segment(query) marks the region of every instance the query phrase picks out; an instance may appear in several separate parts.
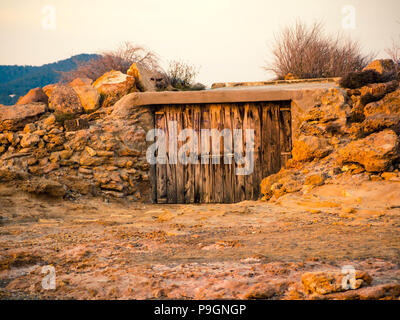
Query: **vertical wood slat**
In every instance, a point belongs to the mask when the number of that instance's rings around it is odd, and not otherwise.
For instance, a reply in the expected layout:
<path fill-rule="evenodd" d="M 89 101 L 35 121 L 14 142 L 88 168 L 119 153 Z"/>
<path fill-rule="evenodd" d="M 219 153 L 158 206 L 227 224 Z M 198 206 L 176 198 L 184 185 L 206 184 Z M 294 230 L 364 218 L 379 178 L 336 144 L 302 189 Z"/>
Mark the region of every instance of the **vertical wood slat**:
<path fill-rule="evenodd" d="M 193 109 L 193 127 L 196 133 L 197 145 L 197 154 L 196 152 L 197 163 L 193 165 L 193 172 L 194 194 L 194 202 L 199 204 L 200 200 L 200 192 L 202 183 L 201 174 L 201 165 L 200 161 L 201 147 L 201 139 L 200 135 L 201 123 L 201 109 L 200 105 L 195 105 Z"/>
<path fill-rule="evenodd" d="M 167 184 L 167 203 L 176 203 L 177 201 L 176 175 L 176 165 L 172 159 L 172 146 L 170 143 L 170 137 L 172 137 L 172 123 L 170 122 L 176 121 L 176 115 L 180 110 L 176 107 L 172 106 L 165 111 L 166 124 L 166 128 L 165 133 L 166 131 L 167 157 L 167 162 L 166 166 L 167 178 L 166 176 Z"/>
<path fill-rule="evenodd" d="M 271 105 L 265 102 L 262 106 L 262 159 L 263 177 L 268 176 L 272 170 L 271 169 L 271 143 L 270 145 L 271 137 L 271 130 L 272 122 L 271 109 Z"/>
<path fill-rule="evenodd" d="M 259 198 L 260 192 L 260 185 L 262 178 L 262 167 L 261 156 L 262 158 L 261 151 L 262 142 L 261 140 L 262 136 L 261 131 L 261 113 L 260 115 L 261 109 L 258 104 L 251 104 L 252 114 L 252 121 L 254 128 L 254 161 L 253 182 L 253 195 L 252 199 L 255 200 Z"/>
<path fill-rule="evenodd" d="M 237 171 L 238 167 L 242 167 L 244 165 L 239 165 L 235 158 L 235 169 L 234 173 L 235 187 L 235 202 L 245 201 L 245 176 L 241 175 L 237 175 Z M 243 104 L 232 104 L 233 118 L 233 129 L 243 129 L 243 113 L 239 112 L 243 109 Z M 235 154 L 235 156 L 238 152 L 238 150 L 234 150 Z M 244 149 L 243 151 L 242 149 L 242 154 L 238 156 L 243 156 Z M 242 144 L 243 146 L 243 141 Z"/>
<path fill-rule="evenodd" d="M 227 104 L 222 106 L 223 118 L 223 128 L 230 130 L 231 133 L 229 137 L 224 137 L 222 147 L 224 157 L 226 151 L 229 160 L 225 162 L 225 156 L 223 159 L 223 203 L 230 203 L 234 202 L 234 190 L 235 186 L 234 175 L 234 169 L 233 146 L 233 136 L 231 110 L 231 105 Z"/>
<path fill-rule="evenodd" d="M 151 202 L 153 203 L 157 203 L 157 171 L 156 164 L 151 164 L 150 167 L 150 173 L 151 191 Z M 155 113 L 153 115 L 153 127 L 156 128 Z"/>
<path fill-rule="evenodd" d="M 247 140 L 247 129 L 254 129 L 253 126 L 254 125 L 252 117 L 252 109 L 249 103 L 245 103 L 243 107 L 244 110 L 243 117 L 242 137 L 243 141 L 242 146 L 243 144 L 243 153 L 247 162 L 250 162 L 254 160 L 250 153 L 248 155 L 247 152 L 248 144 L 252 142 Z M 253 174 L 246 174 L 244 177 L 244 183 L 245 199 L 253 199 Z M 250 163 L 246 163 L 245 167 L 249 169 Z"/>
<path fill-rule="evenodd" d="M 177 203 L 181 204 L 186 202 L 185 201 L 185 172 L 183 164 L 180 161 L 179 157 L 178 155 L 178 160 L 176 166 L 176 179 L 177 199 Z M 176 114 L 177 126 L 177 132 L 179 137 L 179 133 L 183 130 L 183 124 L 184 120 L 183 113 L 184 108 L 182 106 L 178 106 L 178 113 Z M 184 143 L 184 142 L 178 140 L 177 145 L 178 146 L 178 150 L 181 148 Z"/>
<path fill-rule="evenodd" d="M 166 165 L 157 163 L 156 167 L 157 181 L 157 203 L 161 203 L 162 204 L 167 203 L 167 194 L 166 171 Z M 155 115 L 156 122 L 156 127 L 164 131 L 165 133 L 165 108 L 161 108 Z"/>
<path fill-rule="evenodd" d="M 212 129 L 216 129 L 217 131 L 213 130 L 211 135 L 212 135 L 211 143 L 212 157 L 213 181 L 212 187 L 214 190 L 213 194 L 214 194 L 213 202 L 217 203 L 221 203 L 223 199 L 223 164 L 221 163 L 222 159 L 221 144 L 221 139 L 219 135 L 221 133 L 222 129 L 221 109 L 221 105 L 210 105 L 211 121 L 211 125 Z M 214 155 L 214 148 L 216 153 Z M 219 144 L 219 149 L 217 148 Z"/>
<path fill-rule="evenodd" d="M 292 143 L 291 138 L 292 140 L 291 133 L 291 116 L 290 103 L 284 102 L 280 104 L 279 120 L 280 126 L 280 141 L 281 163 L 281 167 L 285 166 L 287 161 L 291 158 L 291 147 Z"/>
<path fill-rule="evenodd" d="M 211 170 L 211 166 L 210 164 L 211 158 L 209 157 L 211 150 L 211 139 L 212 138 L 208 137 L 207 141 L 202 141 L 203 149 L 208 144 L 208 152 L 205 156 L 206 163 L 201 165 L 201 177 L 202 181 L 201 188 L 201 194 L 200 199 L 202 203 L 211 203 L 211 189 L 212 183 L 210 174 Z M 209 109 L 208 105 L 204 105 L 201 110 L 201 129 L 210 129 L 211 125 Z"/>
<path fill-rule="evenodd" d="M 189 163 L 184 165 L 184 169 L 185 193 L 185 203 L 194 203 L 194 187 L 193 178 L 194 180 L 193 171 L 193 165 L 189 162 Z M 191 105 L 185 105 L 185 108 L 183 113 L 184 117 L 184 129 L 193 129 L 193 106 Z M 188 139 L 183 143 L 188 143 L 189 141 L 189 137 Z M 188 153 L 187 156 L 189 155 Z"/>
<path fill-rule="evenodd" d="M 273 114 L 272 123 L 272 132 L 271 136 L 272 152 L 272 157 L 271 161 L 272 165 L 272 173 L 275 173 L 279 171 L 281 167 L 280 137 L 280 132 L 279 111 L 279 105 L 274 104 L 273 109 L 272 116 Z"/>

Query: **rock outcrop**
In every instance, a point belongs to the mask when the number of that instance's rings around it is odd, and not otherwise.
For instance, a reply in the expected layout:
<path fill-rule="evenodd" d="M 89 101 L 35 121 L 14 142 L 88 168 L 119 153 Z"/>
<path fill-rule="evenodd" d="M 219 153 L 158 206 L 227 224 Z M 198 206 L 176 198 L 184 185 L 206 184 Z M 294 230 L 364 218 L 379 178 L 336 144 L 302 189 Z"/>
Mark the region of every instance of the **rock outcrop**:
<path fill-rule="evenodd" d="M 102 98 L 102 106 L 105 107 L 110 106 L 117 102 L 120 98 L 126 95 L 131 92 L 138 91 L 135 85 L 135 77 L 131 76 L 118 71 L 113 70 L 106 73 L 99 78 L 93 83 L 93 87 L 97 89 L 99 93 Z"/>
<path fill-rule="evenodd" d="M 387 128 L 386 130 L 371 134 L 365 138 L 354 141 L 351 142 L 344 147 L 338 150 L 338 162 L 341 166 L 346 163 L 357 163 L 363 165 L 366 171 L 373 172 L 380 172 L 388 170 L 391 166 L 394 160 L 398 159 L 400 150 L 400 141 L 398 135 L 393 131 Z"/>
<path fill-rule="evenodd" d="M 389 59 L 382 59 L 380 60 L 376 60 L 372 61 L 369 65 L 364 68 L 363 71 L 368 70 L 373 70 L 377 72 L 382 75 L 382 74 L 389 73 L 393 71 L 395 67 L 395 64 L 393 60 Z"/>
<path fill-rule="evenodd" d="M 19 98 L 16 104 L 19 105 L 23 104 L 27 104 L 37 102 L 41 102 L 47 104 L 48 102 L 48 97 L 45 93 L 41 88 L 33 88 L 35 89 L 31 89 L 25 96 Z"/>
<path fill-rule="evenodd" d="M 305 290 L 308 294 L 313 294 L 324 295 L 337 292 L 345 291 L 346 289 L 343 288 L 342 282 L 345 275 L 339 272 L 322 272 L 309 272 L 302 275 L 301 280 L 303 286 Z M 355 281 L 353 289 L 357 289 L 363 286 L 369 285 L 372 281 L 372 277 L 368 273 L 364 272 L 355 272 Z"/>
<path fill-rule="evenodd" d="M 319 97 L 314 105 L 296 119 L 299 124 L 294 128 L 293 139 L 292 159 L 277 173 L 267 177 L 261 182 L 261 191 L 264 199 L 276 199 L 287 193 L 298 192 L 306 193 L 311 189 L 323 184 L 330 183 L 344 179 L 351 181 L 353 175 L 365 172 L 365 179 L 371 179 L 378 175 L 388 175 L 391 171 L 397 178 L 400 167 L 400 91 L 398 81 L 394 80 L 384 83 L 370 84 L 358 89 L 331 89 Z M 371 64 L 368 68 L 375 68 L 382 73 L 391 72 L 393 65 L 386 61 L 379 61 Z"/>
<path fill-rule="evenodd" d="M 49 109 L 53 111 L 57 114 L 61 116 L 62 115 L 68 115 L 72 116 L 81 114 L 84 110 L 80 101 L 79 97 L 75 91 L 69 86 L 65 85 L 57 85 L 52 91 L 49 100 Z"/>
<path fill-rule="evenodd" d="M 78 96 L 80 101 L 83 108 L 86 113 L 90 113 L 96 110 L 101 106 L 99 105 L 100 99 L 100 95 L 98 91 L 92 86 L 92 80 L 85 78 L 78 78 L 69 83 L 69 86 L 72 87 Z"/>
<path fill-rule="evenodd" d="M 37 120 L 39 116 L 46 112 L 47 109 L 47 105 L 43 103 L 32 103 L 28 104 L 21 104 L 13 106 L 4 106 L 0 108 L 0 132 L 7 131 L 17 131 L 23 128 L 26 124 Z"/>
<path fill-rule="evenodd" d="M 123 98 L 121 102 L 128 116 L 120 116 L 116 113 L 106 112 L 105 108 L 98 110 L 84 109 L 88 104 L 79 102 L 89 95 L 96 96 L 90 88 L 90 83 L 79 78 L 68 85 L 58 85 L 52 88 L 49 101 L 49 110 L 44 103 L 34 103 L 0 108 L 0 172 L 23 172 L 22 179 L 7 179 L 8 175 L 3 175 L 5 180 L 18 184 L 22 190 L 36 194 L 44 194 L 56 197 L 67 196 L 72 197 L 80 195 L 100 195 L 112 197 L 126 197 L 136 200 L 149 198 L 150 189 L 149 178 L 149 165 L 146 159 L 147 142 L 145 133 L 153 127 L 153 118 L 148 108 L 123 105 Z M 69 117 L 77 118 L 69 121 Z"/>

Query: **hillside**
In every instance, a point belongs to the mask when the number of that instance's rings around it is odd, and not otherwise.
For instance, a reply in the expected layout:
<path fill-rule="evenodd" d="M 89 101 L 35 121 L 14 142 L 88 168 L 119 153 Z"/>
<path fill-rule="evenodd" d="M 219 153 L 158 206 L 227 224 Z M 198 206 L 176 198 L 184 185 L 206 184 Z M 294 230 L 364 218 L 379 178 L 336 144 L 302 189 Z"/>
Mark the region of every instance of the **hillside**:
<path fill-rule="evenodd" d="M 26 94 L 31 88 L 38 87 L 42 87 L 48 84 L 58 82 L 60 78 L 60 71 L 70 71 L 77 67 L 77 62 L 86 61 L 98 57 L 96 54 L 79 54 L 66 59 L 40 66 L 29 66 L 7 65 L 0 65 L 0 104 L 9 105 L 15 104 L 19 97 Z M 12 97 L 9 95 L 16 95 Z"/>

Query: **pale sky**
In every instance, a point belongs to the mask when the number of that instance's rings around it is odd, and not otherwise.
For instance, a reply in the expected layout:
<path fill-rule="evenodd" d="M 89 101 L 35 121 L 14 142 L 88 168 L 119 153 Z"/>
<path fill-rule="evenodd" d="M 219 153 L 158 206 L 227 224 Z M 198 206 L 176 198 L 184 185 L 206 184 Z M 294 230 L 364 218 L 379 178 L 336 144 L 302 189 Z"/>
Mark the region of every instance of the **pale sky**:
<path fill-rule="evenodd" d="M 162 58 L 162 63 L 165 67 L 170 60 L 180 59 L 201 68 L 197 80 L 207 85 L 216 82 L 239 81 L 257 81 L 269 79 L 271 75 L 266 74 L 262 67 L 269 58 L 270 47 L 275 34 L 283 27 L 300 19 L 306 22 L 322 21 L 329 32 L 342 32 L 359 41 L 366 51 L 374 51 L 381 57 L 386 57 L 384 49 L 390 45 L 393 37 L 399 39 L 400 29 L 400 0 L 272 0 L 124 0 L 0 0 L 0 40 L 2 44 L 0 52 L 0 64 L 39 65 L 67 58 L 74 54 L 91 53 L 114 49 L 122 42 L 129 41 L 145 46 L 154 51 Z M 355 8 L 355 29 L 343 29 L 343 21 L 348 15 L 342 8 L 349 5 Z M 55 9 L 55 29 L 42 26 L 52 26 L 47 5 Z"/>

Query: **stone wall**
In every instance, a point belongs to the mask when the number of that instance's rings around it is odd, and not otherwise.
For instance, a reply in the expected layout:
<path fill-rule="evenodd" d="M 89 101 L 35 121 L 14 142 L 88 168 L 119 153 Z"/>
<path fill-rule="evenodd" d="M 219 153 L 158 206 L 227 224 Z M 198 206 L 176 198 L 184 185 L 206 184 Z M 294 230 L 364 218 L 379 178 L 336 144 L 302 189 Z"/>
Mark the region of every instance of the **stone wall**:
<path fill-rule="evenodd" d="M 89 125 L 85 129 L 71 128 L 68 121 L 57 121 L 56 116 L 48 111 L 44 112 L 43 106 L 39 105 L 40 117 L 37 113 L 38 106 L 34 104 L 23 105 L 24 110 L 31 110 L 28 117 L 15 114 L 12 121 L 1 121 L 10 124 L 0 132 L 0 180 L 13 181 L 24 190 L 36 193 L 46 193 L 73 197 L 80 195 L 100 195 L 116 197 L 126 197 L 133 200 L 148 200 L 150 196 L 149 171 L 149 166 L 146 160 L 146 132 L 153 127 L 153 118 L 149 109 L 145 107 L 135 107 L 129 108 L 129 113 L 122 117 L 112 113 L 113 108 L 102 108 L 93 113 L 81 115 L 77 120 L 85 122 Z"/>
<path fill-rule="evenodd" d="M 350 89 L 334 88 L 324 91 L 305 95 L 305 99 L 292 103 L 293 142 L 292 159 L 278 173 L 265 178 L 261 184 L 261 190 L 266 200 L 279 198 L 285 194 L 295 192 L 307 193 L 315 187 L 325 184 L 333 184 L 350 183 L 355 185 L 370 180 L 385 180 L 400 181 L 400 91 L 398 81 L 394 80 L 386 83 L 369 84 L 358 89 Z"/>

